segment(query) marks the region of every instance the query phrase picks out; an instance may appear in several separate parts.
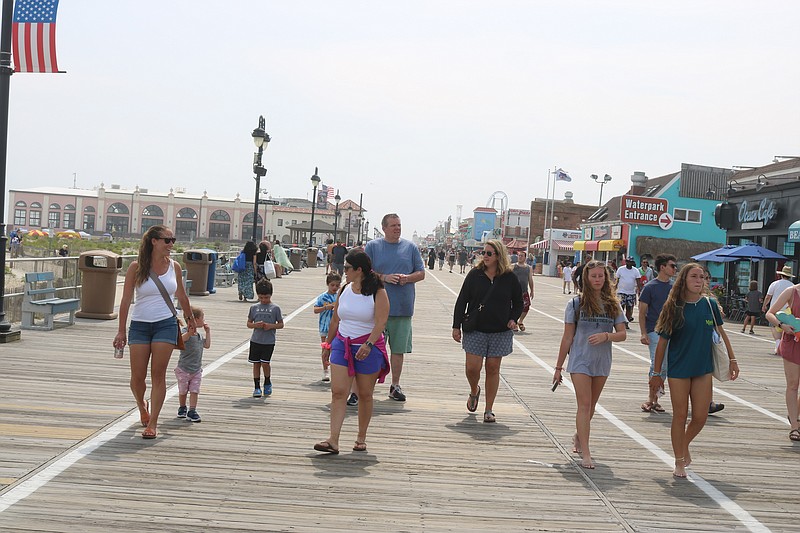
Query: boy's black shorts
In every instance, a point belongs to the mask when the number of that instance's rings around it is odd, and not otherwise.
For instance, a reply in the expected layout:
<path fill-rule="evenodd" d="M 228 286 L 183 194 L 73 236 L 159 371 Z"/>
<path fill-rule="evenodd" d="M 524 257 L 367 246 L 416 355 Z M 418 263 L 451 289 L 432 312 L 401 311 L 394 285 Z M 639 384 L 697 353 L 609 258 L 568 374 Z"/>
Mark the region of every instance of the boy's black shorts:
<path fill-rule="evenodd" d="M 269 363 L 273 354 L 275 345 L 273 344 L 261 344 L 251 341 L 249 351 L 249 362 L 254 364 L 263 363 Z"/>

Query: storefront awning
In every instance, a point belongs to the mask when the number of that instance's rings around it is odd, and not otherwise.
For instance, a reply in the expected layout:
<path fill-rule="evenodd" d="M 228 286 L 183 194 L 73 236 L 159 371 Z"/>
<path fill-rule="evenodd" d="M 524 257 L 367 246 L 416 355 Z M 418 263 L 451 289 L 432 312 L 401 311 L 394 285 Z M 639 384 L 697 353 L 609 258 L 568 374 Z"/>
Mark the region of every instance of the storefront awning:
<path fill-rule="evenodd" d="M 617 239 L 612 240 L 599 240 L 598 245 L 597 251 L 617 251 L 624 247 L 625 244 L 623 240 Z"/>
<path fill-rule="evenodd" d="M 585 245 L 586 241 L 580 240 L 582 241 L 575 241 L 573 244 L 573 249 L 577 251 L 581 251 L 585 250 Z"/>
<path fill-rule="evenodd" d="M 582 248 L 575 248 L 576 250 L 591 251 L 597 251 L 598 247 L 599 241 L 579 241 L 583 243 Z M 577 240 L 576 243 L 577 245 Z"/>
<path fill-rule="evenodd" d="M 557 250 L 568 251 L 573 251 L 573 243 L 576 241 L 553 239 L 553 249 Z M 529 246 L 534 249 L 550 249 L 550 239 L 546 239 L 537 242 Z"/>

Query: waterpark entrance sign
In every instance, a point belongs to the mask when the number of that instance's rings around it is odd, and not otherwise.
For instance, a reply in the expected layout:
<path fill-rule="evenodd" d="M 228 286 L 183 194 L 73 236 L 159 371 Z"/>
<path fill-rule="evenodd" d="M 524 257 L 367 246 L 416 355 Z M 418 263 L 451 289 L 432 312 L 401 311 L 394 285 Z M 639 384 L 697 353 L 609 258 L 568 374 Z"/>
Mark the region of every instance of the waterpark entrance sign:
<path fill-rule="evenodd" d="M 659 226 L 659 219 L 663 213 L 667 213 L 669 210 L 668 200 L 660 198 L 647 197 L 630 195 L 623 195 L 621 199 L 621 221 L 636 224 L 652 225 Z"/>

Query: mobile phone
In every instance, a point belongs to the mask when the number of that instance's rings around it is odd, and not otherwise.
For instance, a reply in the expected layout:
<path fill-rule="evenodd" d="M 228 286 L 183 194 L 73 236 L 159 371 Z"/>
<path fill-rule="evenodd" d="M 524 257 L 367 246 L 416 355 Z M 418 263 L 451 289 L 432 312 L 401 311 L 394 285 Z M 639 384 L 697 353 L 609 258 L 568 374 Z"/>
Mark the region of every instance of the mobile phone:
<path fill-rule="evenodd" d="M 551 390 L 553 393 L 561 383 L 560 379 L 559 381 L 555 382 L 552 387 Z"/>

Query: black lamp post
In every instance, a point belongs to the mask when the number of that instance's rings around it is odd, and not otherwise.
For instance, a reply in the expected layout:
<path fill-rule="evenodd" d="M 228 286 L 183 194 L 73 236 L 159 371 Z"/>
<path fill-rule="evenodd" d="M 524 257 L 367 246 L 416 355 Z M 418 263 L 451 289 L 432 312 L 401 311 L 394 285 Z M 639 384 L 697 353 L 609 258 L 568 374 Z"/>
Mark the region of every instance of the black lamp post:
<path fill-rule="evenodd" d="M 593 174 L 589 177 L 597 183 L 600 183 L 600 196 L 598 206 L 602 206 L 602 202 L 603 186 L 612 180 L 612 176 L 605 174 L 603 178 L 599 178 L 597 174 Z"/>
<path fill-rule="evenodd" d="M 352 210 L 348 210 L 347 227 L 347 232 L 346 236 L 345 243 L 346 246 L 350 246 L 350 238 L 351 226 Z"/>
<path fill-rule="evenodd" d="M 19 340 L 21 336 L 19 331 L 11 332 L 11 325 L 6 319 L 4 303 L 5 286 L 5 266 L 7 239 L 5 222 L 5 202 L 8 126 L 10 86 L 10 78 L 13 72 L 11 61 L 12 41 L 11 37 L 12 25 L 13 4 L 12 0 L 4 0 L 2 4 L 2 14 L 0 52 L 0 111 L 0 342 L 4 343 L 11 341 Z"/>
<path fill-rule="evenodd" d="M 257 225 L 260 187 L 260 178 L 266 175 L 267 171 L 262 165 L 262 155 L 271 139 L 265 130 L 265 120 L 263 116 L 259 116 L 259 124 L 257 128 L 253 130 L 252 135 L 253 140 L 258 152 L 254 154 L 253 170 L 256 182 L 253 215 L 252 242 L 257 243 Z"/>
<path fill-rule="evenodd" d="M 310 226 L 309 246 L 313 246 L 314 236 L 314 227 L 315 209 L 317 202 L 317 189 L 322 179 L 318 175 L 318 167 L 315 167 L 315 171 L 313 176 L 311 177 L 311 181 L 313 186 L 312 205 L 312 210 Z"/>
<path fill-rule="evenodd" d="M 334 235 L 334 240 L 337 244 L 339 242 L 338 235 L 338 230 L 339 208 L 339 203 L 341 199 L 338 188 L 336 194 L 334 198 L 336 202 L 335 209 Z"/>

